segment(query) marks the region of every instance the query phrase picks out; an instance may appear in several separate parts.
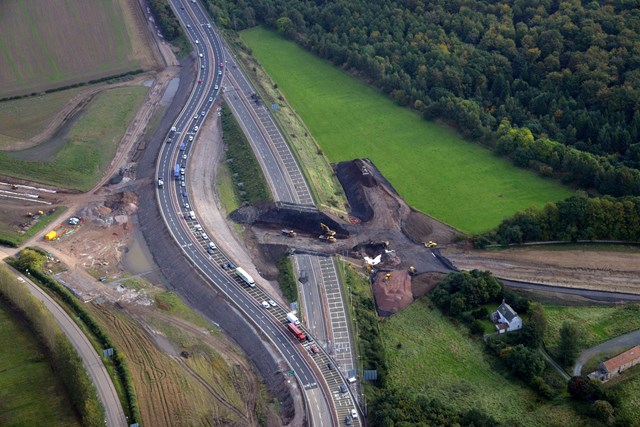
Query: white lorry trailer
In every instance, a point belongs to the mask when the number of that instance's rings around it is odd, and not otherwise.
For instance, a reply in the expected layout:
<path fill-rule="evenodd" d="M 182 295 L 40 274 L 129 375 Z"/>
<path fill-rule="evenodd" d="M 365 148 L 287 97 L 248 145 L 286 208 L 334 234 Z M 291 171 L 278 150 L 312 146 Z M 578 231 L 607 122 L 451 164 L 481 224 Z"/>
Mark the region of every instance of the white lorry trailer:
<path fill-rule="evenodd" d="M 294 312 L 289 312 L 286 317 L 288 321 L 292 323 L 297 326 L 299 326 L 301 323 L 297 317 Z"/>
<path fill-rule="evenodd" d="M 236 274 L 246 283 L 250 286 L 253 287 L 255 286 L 255 282 L 253 278 L 243 269 L 241 267 L 237 267 L 236 270 Z"/>

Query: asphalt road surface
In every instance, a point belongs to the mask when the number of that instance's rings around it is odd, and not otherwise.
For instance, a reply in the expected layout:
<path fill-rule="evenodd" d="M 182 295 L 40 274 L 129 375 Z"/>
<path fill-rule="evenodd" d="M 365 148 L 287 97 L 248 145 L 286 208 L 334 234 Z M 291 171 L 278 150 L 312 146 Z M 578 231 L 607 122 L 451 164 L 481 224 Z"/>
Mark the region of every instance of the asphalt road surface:
<path fill-rule="evenodd" d="M 211 239 L 200 226 L 195 215 L 190 215 L 189 187 L 182 169 L 187 168 L 190 150 L 199 128 L 220 91 L 220 85 L 225 71 L 220 40 L 198 3 L 173 1 L 174 8 L 197 52 L 199 64 L 197 82 L 175 124 L 175 130 L 168 135 L 157 162 L 157 178 L 164 181 L 163 188 L 158 188 L 157 197 L 161 213 L 170 233 L 181 248 L 184 254 L 210 282 L 241 310 L 269 339 L 285 358 L 304 389 L 311 390 L 319 387 L 316 374 L 297 344 L 284 326 L 284 310 L 280 313 L 282 318 L 271 315 L 275 309 L 268 312 L 259 304 L 260 299 L 268 297 L 258 286 L 251 288 L 232 272 L 234 268 L 222 269 L 230 262 L 212 243 Z M 326 398 L 309 407 L 312 411 L 311 416 L 317 425 L 331 425 L 333 421 Z M 315 412 L 314 407 L 320 408 Z"/>
<path fill-rule="evenodd" d="M 126 427 L 128 423 L 113 383 L 102 361 L 86 336 L 79 327 L 57 303 L 39 287 L 26 277 L 16 273 L 19 279 L 26 283 L 32 295 L 42 302 L 52 314 L 59 325 L 79 355 L 88 374 L 96 388 L 98 396 L 105 410 L 106 424 L 111 427 Z"/>

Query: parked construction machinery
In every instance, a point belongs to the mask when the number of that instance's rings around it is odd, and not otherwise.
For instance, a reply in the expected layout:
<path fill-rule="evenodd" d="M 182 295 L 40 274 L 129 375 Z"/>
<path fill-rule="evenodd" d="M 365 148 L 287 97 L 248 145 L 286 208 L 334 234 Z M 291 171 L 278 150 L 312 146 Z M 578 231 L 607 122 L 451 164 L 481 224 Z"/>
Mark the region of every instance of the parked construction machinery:
<path fill-rule="evenodd" d="M 437 246 L 437 243 L 433 241 L 427 241 L 429 242 L 425 242 L 424 245 L 427 248 L 432 248 Z"/>
<path fill-rule="evenodd" d="M 297 236 L 297 233 L 292 229 L 282 229 L 281 232 L 284 235 L 292 238 Z"/>
<path fill-rule="evenodd" d="M 336 237 L 335 239 L 336 232 L 332 230 L 326 225 L 322 223 L 320 225 L 322 229 L 324 232 L 324 234 L 320 235 L 318 239 L 325 240 L 331 243 L 335 243 L 336 241 Z"/>
<path fill-rule="evenodd" d="M 417 272 L 416 268 L 412 265 L 408 268 L 409 275 L 413 276 L 417 274 Z"/>

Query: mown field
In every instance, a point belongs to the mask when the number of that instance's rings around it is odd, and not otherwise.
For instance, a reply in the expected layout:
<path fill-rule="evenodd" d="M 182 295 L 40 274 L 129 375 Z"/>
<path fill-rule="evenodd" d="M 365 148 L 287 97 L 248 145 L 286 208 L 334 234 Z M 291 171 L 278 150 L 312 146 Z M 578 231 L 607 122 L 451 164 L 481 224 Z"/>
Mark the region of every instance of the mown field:
<path fill-rule="evenodd" d="M 507 161 L 497 157 L 487 150 L 462 138 L 453 131 L 442 125 L 424 120 L 416 113 L 398 106 L 380 93 L 294 44 L 263 28 L 257 27 L 242 32 L 241 36 L 290 102 L 303 119 L 330 160 L 334 162 L 362 157 L 370 158 L 399 192 L 412 206 L 464 231 L 473 232 L 485 231 L 494 227 L 504 218 L 527 207 L 561 199 L 570 195 L 571 191 L 555 182 L 543 179 L 531 172 L 515 168 Z"/>
<path fill-rule="evenodd" d="M 566 426 L 581 426 L 586 424 L 569 407 L 559 402 L 540 402 L 536 394 L 524 385 L 492 367 L 489 357 L 484 354 L 481 342 L 470 340 L 467 332 L 454 326 L 434 307 L 426 299 L 421 299 L 380 325 L 389 368 L 389 381 L 392 386 L 437 399 L 445 405 L 461 410 L 480 409 L 506 425 L 535 426 L 561 425 Z"/>
<path fill-rule="evenodd" d="M 618 336 L 640 329 L 640 304 L 628 304 L 621 306 L 561 306 L 545 305 L 544 310 L 547 323 L 547 330 L 545 334 L 545 343 L 549 349 L 553 350 L 557 347 L 560 336 L 559 331 L 564 321 L 572 321 L 577 323 L 584 332 L 584 341 L 582 347 L 586 349 Z"/>
<path fill-rule="evenodd" d="M 87 87 L 78 88 L 55 92 L 35 97 L 24 98 L 17 100 L 0 102 L 0 150 L 12 145 L 20 141 L 27 140 L 41 133 L 53 119 L 56 113 L 62 109 L 71 99 L 82 91 Z"/>
<path fill-rule="evenodd" d="M 149 66 L 149 49 L 140 49 L 140 40 L 131 40 L 142 36 L 131 28 L 134 21 L 123 8 L 119 0 L 88 0 L 80 1 L 50 0 L 45 2 L 35 1 L 0 1 L 0 31 L 3 35 L 0 40 L 0 98 L 37 92 L 117 74 Z"/>
<path fill-rule="evenodd" d="M 79 118 L 65 135 L 31 149 L 19 152 L 0 153 L 0 170 L 3 174 L 71 189 L 87 191 L 104 175 L 116 151 L 117 147 L 127 127 L 135 115 L 149 88 L 140 86 L 109 89 L 99 94 L 93 99 Z"/>
<path fill-rule="evenodd" d="M 0 300 L 0 358 L 0 426 L 34 426 L 38 425 L 57 426 L 81 426 L 80 421 L 73 409 L 65 390 L 52 371 L 50 364 L 44 358 L 33 334 L 22 324 L 16 321 L 5 305 Z"/>

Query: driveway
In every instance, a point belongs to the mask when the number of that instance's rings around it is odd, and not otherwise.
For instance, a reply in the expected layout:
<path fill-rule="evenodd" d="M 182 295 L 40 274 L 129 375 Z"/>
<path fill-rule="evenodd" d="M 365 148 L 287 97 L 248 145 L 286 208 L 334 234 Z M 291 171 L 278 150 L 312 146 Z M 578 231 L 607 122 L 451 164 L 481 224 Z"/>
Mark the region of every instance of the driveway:
<path fill-rule="evenodd" d="M 575 376 L 580 375 L 584 364 L 593 357 L 600 354 L 608 354 L 616 352 L 621 352 L 627 350 L 627 349 L 640 344 L 640 330 L 637 330 L 620 336 L 583 351 L 579 357 L 574 367 L 573 372 Z"/>

